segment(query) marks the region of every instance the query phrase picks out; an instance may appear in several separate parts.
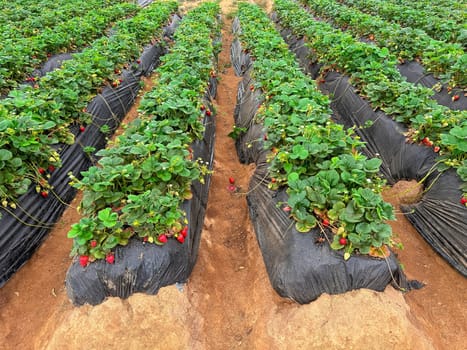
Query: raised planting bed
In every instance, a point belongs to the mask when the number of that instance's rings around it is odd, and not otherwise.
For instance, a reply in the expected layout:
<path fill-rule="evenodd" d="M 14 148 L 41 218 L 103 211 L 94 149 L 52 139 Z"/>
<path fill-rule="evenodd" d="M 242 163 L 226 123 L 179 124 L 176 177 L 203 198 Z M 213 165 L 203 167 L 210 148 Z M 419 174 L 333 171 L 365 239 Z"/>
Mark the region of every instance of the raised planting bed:
<path fill-rule="evenodd" d="M 184 16 L 174 34 L 174 44 L 156 72 L 157 80 L 154 89 L 146 94 L 141 102 L 139 115 L 109 147 L 97 153 L 100 158 L 97 165 L 84 172 L 82 180 L 74 179 L 74 187 L 84 191 L 80 209 L 83 216 L 79 222 L 73 225 L 68 235 L 73 241 L 72 254 L 76 256 L 66 276 L 67 293 L 75 305 L 100 303 L 108 296 L 127 297 L 136 291 L 155 295 L 160 287 L 186 281 L 190 274 L 196 261 L 207 201 L 213 158 L 213 148 L 215 128 L 214 119 L 215 114 L 211 102 L 216 90 L 216 65 L 219 46 L 217 41 L 220 34 L 219 4 L 206 2 L 193 9 Z"/>
<path fill-rule="evenodd" d="M 299 303 L 309 303 L 323 293 L 336 294 L 359 288 L 368 288 L 382 292 L 390 282 L 406 291 L 412 286 L 405 279 L 396 258 L 389 248 L 392 243 L 390 226 L 384 221 L 394 218 L 392 206 L 382 200 L 380 193 L 384 184 L 378 173 L 382 161 L 377 158 L 368 158 L 358 151 L 362 144 L 351 129 L 347 130 L 332 121 L 328 98 L 318 91 L 315 82 L 303 73 L 291 52 L 264 12 L 255 5 L 240 3 L 234 30 L 238 38 L 232 46 L 232 60 L 237 72 L 243 79 L 239 86 L 235 116 L 235 126 L 231 136 L 236 138 L 237 152 L 242 163 L 256 163 L 256 169 L 250 183 L 247 199 L 254 228 L 272 286 L 280 295 L 294 300 Z"/>

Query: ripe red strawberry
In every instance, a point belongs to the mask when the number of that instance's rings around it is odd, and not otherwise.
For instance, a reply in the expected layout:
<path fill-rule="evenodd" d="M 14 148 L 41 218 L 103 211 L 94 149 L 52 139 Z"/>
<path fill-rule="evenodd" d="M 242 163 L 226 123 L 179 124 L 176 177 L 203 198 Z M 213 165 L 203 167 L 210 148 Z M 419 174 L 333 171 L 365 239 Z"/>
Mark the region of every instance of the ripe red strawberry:
<path fill-rule="evenodd" d="M 52 172 L 55 170 L 55 166 L 53 165 L 49 165 L 48 168 L 49 171 Z"/>
<path fill-rule="evenodd" d="M 44 191 L 40 192 L 40 194 L 43 198 L 47 198 L 48 196 L 48 192 L 47 191 Z"/>
<path fill-rule="evenodd" d="M 200 108 L 201 111 L 203 111 L 207 108 L 203 105 L 201 105 Z"/>
<path fill-rule="evenodd" d="M 120 69 L 116 68 L 114 71 L 115 74 L 120 74 L 121 73 Z"/>
<path fill-rule="evenodd" d="M 115 256 L 112 254 L 108 254 L 106 257 L 106 259 L 107 263 L 112 264 L 115 262 Z"/>
<path fill-rule="evenodd" d="M 164 243 L 166 243 L 168 240 L 167 236 L 164 234 L 160 235 L 158 238 L 159 242 Z"/>
<path fill-rule="evenodd" d="M 186 238 L 182 235 L 178 235 L 177 238 L 176 238 L 179 243 L 184 243 L 185 239 Z"/>
<path fill-rule="evenodd" d="M 141 62 L 141 60 L 139 59 L 135 62 L 138 64 L 142 63 Z"/>
<path fill-rule="evenodd" d="M 89 261 L 89 256 L 85 255 L 83 255 L 79 257 L 79 262 L 82 267 L 86 267 Z"/>
<path fill-rule="evenodd" d="M 249 87 L 252 92 L 254 89 L 254 85 L 250 85 L 250 87 Z"/>
<path fill-rule="evenodd" d="M 424 137 L 422 140 L 422 142 L 424 145 L 429 146 L 431 147 L 432 145 L 432 143 L 428 137 Z"/>
<path fill-rule="evenodd" d="M 45 172 L 46 172 L 44 168 L 40 167 L 39 166 L 38 171 L 40 174 L 45 174 Z"/>
<path fill-rule="evenodd" d="M 188 226 L 185 226 L 180 232 L 183 237 L 186 237 L 188 232 Z"/>
<path fill-rule="evenodd" d="M 466 205 L 467 203 L 467 197 L 462 197 L 460 201 L 460 202 L 462 205 Z"/>
<path fill-rule="evenodd" d="M 212 115 L 210 114 L 212 114 L 210 110 L 206 110 L 206 114 L 208 117 Z"/>
<path fill-rule="evenodd" d="M 148 242 L 148 236 L 144 236 L 146 237 L 143 237 L 143 242 Z"/>
<path fill-rule="evenodd" d="M 275 178 L 271 178 L 271 183 L 275 183 L 276 181 L 276 179 Z"/>
<path fill-rule="evenodd" d="M 436 146 L 433 148 L 434 152 L 438 153 L 440 151 L 440 147 L 438 146 Z"/>
<path fill-rule="evenodd" d="M 94 248 L 97 246 L 97 241 L 96 240 L 92 240 L 90 243 L 90 245 L 93 249 Z"/>
<path fill-rule="evenodd" d="M 79 129 L 81 131 L 79 132 L 84 132 L 85 130 L 85 126 L 83 126 L 81 125 Z"/>
<path fill-rule="evenodd" d="M 343 245 L 347 245 L 347 239 L 343 237 L 342 236 L 339 240 L 339 244 Z"/>
<path fill-rule="evenodd" d="M 114 86 L 114 88 L 118 86 L 118 83 L 115 81 L 114 80 L 111 84 L 113 88 Z"/>
<path fill-rule="evenodd" d="M 460 96 L 459 95 L 455 95 L 452 97 L 452 101 L 456 101 L 459 100 Z"/>
<path fill-rule="evenodd" d="M 330 223 L 328 219 L 324 219 L 322 222 L 322 223 L 324 227 L 328 227 Z"/>
<path fill-rule="evenodd" d="M 234 184 L 235 183 L 235 179 L 233 177 L 229 177 L 229 182 L 230 184 Z"/>

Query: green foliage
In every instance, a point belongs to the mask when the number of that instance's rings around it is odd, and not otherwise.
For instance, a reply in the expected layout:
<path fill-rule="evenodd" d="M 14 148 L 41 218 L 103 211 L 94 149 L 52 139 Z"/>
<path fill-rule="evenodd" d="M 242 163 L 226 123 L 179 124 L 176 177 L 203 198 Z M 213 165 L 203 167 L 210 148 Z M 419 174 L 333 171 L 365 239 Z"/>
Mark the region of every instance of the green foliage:
<path fill-rule="evenodd" d="M 400 75 L 396 68 L 397 59 L 385 48 L 381 48 L 361 42 L 350 35 L 334 28 L 328 23 L 315 20 L 312 15 L 295 2 L 288 0 L 277 0 L 274 5 L 279 21 L 296 35 L 306 37 L 306 41 L 318 61 L 325 67 L 331 66 L 340 70 L 351 78 L 352 83 L 359 89 L 360 93 L 370 101 L 374 109 L 379 108 L 400 122 L 406 124 L 409 128 L 407 135 L 408 141 L 421 143 L 426 137 L 431 140 L 429 147 L 439 147 L 440 161 L 439 171 L 450 167 L 458 168 L 465 158 L 465 153 L 462 149 L 463 143 L 458 140 L 454 140 L 450 130 L 458 130 L 467 118 L 467 112 L 452 110 L 435 102 L 431 98 L 433 91 L 423 87 L 409 83 Z"/>
<path fill-rule="evenodd" d="M 391 21 L 398 23 L 402 26 L 422 29 L 432 37 L 441 41 L 461 43 L 464 47 L 467 45 L 465 34 L 466 27 L 465 20 L 465 8 L 458 11 L 454 10 L 455 2 L 449 1 L 449 4 L 445 4 L 444 8 L 450 12 L 452 17 L 447 19 L 439 15 L 440 11 L 438 6 L 435 10 L 429 10 L 435 2 L 422 1 L 423 8 L 414 8 L 412 3 L 395 4 L 390 1 L 376 0 L 342 0 L 342 2 L 348 6 L 354 7 L 371 14 L 376 15 Z M 458 14 L 457 19 L 454 13 Z"/>
<path fill-rule="evenodd" d="M 185 214 L 180 208 L 184 200 L 191 198 L 191 184 L 196 181 L 203 183 L 210 170 L 207 164 L 200 159 L 192 159 L 191 144 L 202 137 L 204 129 L 203 122 L 204 114 L 201 107 L 209 78 L 215 67 L 216 51 L 212 39 L 220 34 L 220 26 L 216 18 L 220 7 L 215 3 L 206 2 L 192 10 L 184 17 L 175 33 L 175 43 L 168 54 L 162 58 L 162 64 L 157 70 L 158 81 L 152 91 L 146 93 L 140 105 L 139 115 L 109 147 L 98 152 L 99 159 L 98 164 L 82 174 L 82 180 L 72 177 L 73 186 L 83 191 L 83 199 L 79 206 L 83 217 L 69 232 L 69 237 L 74 239 L 72 254 L 90 255 L 91 260 L 104 258 L 116 244 L 125 245 L 134 234 L 156 244 L 164 244 L 158 237 L 178 237 L 186 224 Z"/>
<path fill-rule="evenodd" d="M 427 70 L 451 85 L 467 86 L 467 74 L 465 70 L 467 56 L 464 52 L 462 45 L 455 43 L 448 43 L 439 40 L 435 40 L 424 31 L 420 29 L 404 26 L 385 20 L 378 16 L 365 13 L 357 8 L 348 7 L 335 0 L 303 0 L 317 16 L 324 17 L 329 21 L 338 25 L 355 35 L 371 38 L 379 47 L 388 48 L 390 52 L 397 56 L 400 61 L 421 58 L 424 66 Z M 394 7 L 394 3 L 380 2 L 380 6 Z M 420 16 L 422 11 L 417 10 Z"/>
<path fill-rule="evenodd" d="M 35 35 L 24 35 L 33 28 L 27 27 L 27 23 L 21 23 L 19 29 L 17 21 L 1 29 L 0 36 L 2 43 L 0 50 L 1 59 L 0 64 L 0 92 L 4 93 L 20 84 L 36 68 L 52 54 L 76 50 L 89 44 L 98 37 L 102 36 L 111 23 L 117 20 L 136 13 L 139 8 L 137 5 L 124 2 L 116 5 L 102 4 L 103 0 L 95 0 L 84 2 L 80 1 L 80 4 L 68 4 L 60 11 L 58 17 L 50 17 L 55 11 L 45 10 L 38 16 L 34 17 L 36 27 L 34 31 Z M 65 16 L 62 23 L 58 22 L 61 16 Z M 26 33 L 21 32 L 22 28 Z"/>
<path fill-rule="evenodd" d="M 59 144 L 73 144 L 74 137 L 69 128 L 72 123 L 86 124 L 91 116 L 85 111 L 85 107 L 90 100 L 106 84 L 106 79 L 115 77 L 115 68 L 120 68 L 139 55 L 141 46 L 153 38 L 161 35 L 163 26 L 177 6 L 176 2 L 159 2 L 141 10 L 133 17 L 116 23 L 116 32 L 110 37 L 102 37 L 94 41 L 92 45 L 63 63 L 62 67 L 48 74 L 35 82 L 36 87 L 27 85 L 10 92 L 7 98 L 0 100 L 0 151 L 11 153 L 13 157 L 0 162 L 0 200 L 15 201 L 24 191 L 29 184 L 36 184 L 37 193 L 48 188 L 47 177 L 39 173 L 39 168 L 46 169 L 50 166 L 59 167 L 61 162 L 56 149 Z M 138 27 L 127 24 L 133 22 L 138 23 Z M 119 6 L 119 14 L 126 7 Z"/>
<path fill-rule="evenodd" d="M 255 58 L 251 75 L 255 80 L 255 87 L 260 88 L 266 99 L 256 113 L 256 122 L 264 125 L 267 136 L 263 143 L 265 148 L 271 150 L 268 158 L 271 181 L 269 187 L 274 190 L 286 185 L 291 216 L 296 220 L 296 229 L 300 232 L 306 232 L 325 221 L 335 234 L 335 244 L 331 245 L 334 249 L 345 249 L 345 255 L 355 252 L 367 254 L 371 248 L 391 243 L 391 227 L 384 221 L 394 219 L 393 207 L 382 200 L 380 193 L 385 182 L 378 176 L 381 159 L 367 159 L 357 149 L 364 144 L 355 135 L 353 129 L 344 130 L 343 126 L 332 122 L 328 98 L 318 91 L 313 80 L 305 75 L 299 68 L 294 58 L 266 15 L 255 5 L 240 3 L 238 15 L 242 29 L 238 36 L 246 50 Z M 338 242 L 341 237 L 348 237 L 350 243 L 344 246 Z"/>

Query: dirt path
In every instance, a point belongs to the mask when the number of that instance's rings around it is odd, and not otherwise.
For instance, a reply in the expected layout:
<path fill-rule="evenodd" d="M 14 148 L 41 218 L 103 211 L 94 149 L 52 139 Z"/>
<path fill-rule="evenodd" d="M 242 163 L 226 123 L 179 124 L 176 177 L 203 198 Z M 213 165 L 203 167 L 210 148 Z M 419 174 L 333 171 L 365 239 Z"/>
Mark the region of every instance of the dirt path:
<path fill-rule="evenodd" d="M 407 220 L 398 208 L 401 202 L 410 203 L 405 198 L 416 188 L 421 188 L 414 180 L 410 182 L 399 182 L 389 190 L 385 192 L 385 199 L 396 207 L 396 220 L 391 225 L 398 238 L 403 244 L 404 249 L 397 251 L 399 258 L 403 265 L 408 278 L 423 282 L 426 286 L 419 290 L 415 290 L 405 294 L 405 299 L 412 311 L 412 315 L 431 336 L 440 349 L 465 349 L 465 338 L 467 334 L 467 280 L 439 256 Z"/>
<path fill-rule="evenodd" d="M 253 327 L 255 306 L 253 303 L 252 292 L 258 279 L 265 281 L 268 279 L 258 246 L 248 216 L 245 191 L 247 190 L 250 177 L 254 169 L 254 165 L 243 165 L 239 163 L 233 139 L 227 136 L 232 130 L 234 122 L 232 118 L 236 101 L 236 91 L 240 78 L 236 77 L 230 61 L 230 48 L 233 38 L 231 32 L 231 22 L 226 15 L 231 12 L 231 1 L 222 1 L 221 5 L 224 13 L 223 44 L 219 60 L 220 79 L 216 101 L 217 116 L 214 173 L 209 198 L 199 257 L 188 286 L 190 301 L 196 309 L 203 310 L 204 326 L 201 336 L 207 349 L 247 349 L 248 339 Z M 228 190 L 229 177 L 234 177 L 238 192 L 233 193 Z"/>
<path fill-rule="evenodd" d="M 79 216 L 73 208 L 68 209 L 47 240 L 33 257 L 0 291 L 0 349 L 75 349 L 79 348 L 100 349 L 119 344 L 120 348 L 137 349 L 324 349 L 355 348 L 356 344 L 366 349 L 424 349 L 433 344 L 435 349 L 463 350 L 467 334 L 466 305 L 466 280 L 433 252 L 401 214 L 392 225 L 406 248 L 399 254 L 408 276 L 426 283 L 426 288 L 403 295 L 390 287 L 383 293 L 362 290 L 335 296 L 324 295 L 309 305 L 300 306 L 281 298 L 272 290 L 248 215 L 245 193 L 254 166 L 239 164 L 233 141 L 227 135 L 232 129 L 238 79 L 234 75 L 229 56 L 231 39 L 229 15 L 235 2 L 223 0 L 221 4 L 224 22 L 222 52 L 220 56 L 218 96 L 216 101 L 217 117 L 214 171 L 197 264 L 183 292 L 171 287 L 162 289 L 157 296 L 136 295 L 124 301 L 114 297 L 96 307 L 74 308 L 67 299 L 64 284 L 65 274 L 71 260 L 69 256 L 71 241 L 65 237 L 71 224 L 79 220 Z M 386 197 L 395 204 L 399 201 L 397 192 L 405 189 L 395 188 Z M 233 177 L 238 188 L 237 194 L 227 191 L 229 177 Z M 272 1 L 264 1 L 263 5 L 270 9 Z M 135 116 L 136 106 L 129 115 Z M 79 197 L 71 205 L 77 206 Z"/>

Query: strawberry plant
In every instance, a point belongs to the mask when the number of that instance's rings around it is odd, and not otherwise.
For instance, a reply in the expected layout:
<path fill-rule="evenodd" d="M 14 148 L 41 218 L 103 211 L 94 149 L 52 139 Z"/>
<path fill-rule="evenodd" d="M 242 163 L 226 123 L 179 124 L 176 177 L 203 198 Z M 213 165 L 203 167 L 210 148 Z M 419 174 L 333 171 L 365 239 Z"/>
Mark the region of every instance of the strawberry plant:
<path fill-rule="evenodd" d="M 97 165 L 82 174 L 82 181 L 72 176 L 73 186 L 84 191 L 80 209 L 83 216 L 79 223 L 73 225 L 68 235 L 73 241 L 72 255 L 89 255 L 91 260 L 106 258 L 117 244 L 126 245 L 130 236 L 137 235 L 147 242 L 163 245 L 172 237 L 182 244 L 188 232 L 186 219 L 181 207 L 183 201 L 191 198 L 191 185 L 195 180 L 204 183 L 205 176 L 210 172 L 206 163 L 199 159 L 192 159 L 190 144 L 203 137 L 203 116 L 200 109 L 217 53 L 212 40 L 221 32 L 216 17 L 220 9 L 216 3 L 204 3 L 184 16 L 175 33 L 175 44 L 167 55 L 162 58 L 163 63 L 157 70 L 158 81 L 154 89 L 146 94 L 141 102 L 139 117 L 107 148 L 96 153 L 100 158 Z"/>
<path fill-rule="evenodd" d="M 255 5 L 240 3 L 238 15 L 241 25 L 241 31 L 238 35 L 244 47 L 254 58 L 251 76 L 255 81 L 255 86 L 266 97 L 255 117 L 255 121 L 264 125 L 266 137 L 261 138 L 265 148 L 271 150 L 268 158 L 270 182 L 268 187 L 274 190 L 286 187 L 288 196 L 286 210 L 296 222 L 296 230 L 306 232 L 319 225 L 334 233 L 334 240 L 330 247 L 344 250 L 346 259 L 353 253 L 368 254 L 372 248 L 391 243 L 391 228 L 383 221 L 395 218 L 392 206 L 382 200 L 380 193 L 384 182 L 377 174 L 381 163 L 380 159 L 368 159 L 357 150 L 363 143 L 357 139 L 352 129 L 344 130 L 343 126 L 332 123 L 328 98 L 319 92 L 314 82 L 302 72 L 286 45 L 262 10 Z M 341 244 L 342 238 L 346 238 L 346 244 Z"/>

